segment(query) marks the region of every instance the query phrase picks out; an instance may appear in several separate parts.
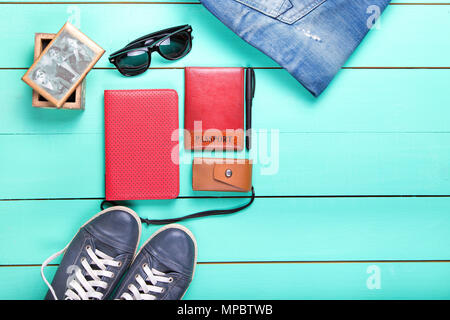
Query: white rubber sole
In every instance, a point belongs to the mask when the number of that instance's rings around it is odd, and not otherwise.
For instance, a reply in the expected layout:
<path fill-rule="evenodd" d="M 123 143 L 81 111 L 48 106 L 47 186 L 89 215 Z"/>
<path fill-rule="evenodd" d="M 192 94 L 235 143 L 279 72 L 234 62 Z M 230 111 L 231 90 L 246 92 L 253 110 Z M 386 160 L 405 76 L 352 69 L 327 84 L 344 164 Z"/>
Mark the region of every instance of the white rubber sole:
<path fill-rule="evenodd" d="M 197 263 L 197 259 L 198 251 L 197 242 L 195 237 L 189 229 L 179 224 L 169 224 L 159 229 L 149 237 L 149 238 L 141 247 L 136 256 L 138 256 L 141 251 L 150 240 L 163 231 L 168 230 L 166 229 L 173 228 L 178 229 L 183 231 L 186 232 L 193 241 L 195 250 L 194 261 L 194 265 L 192 277 L 190 282 L 189 283 L 188 288 L 192 281 L 194 277 Z M 187 288 L 180 299 L 181 300 L 187 292 Z"/>

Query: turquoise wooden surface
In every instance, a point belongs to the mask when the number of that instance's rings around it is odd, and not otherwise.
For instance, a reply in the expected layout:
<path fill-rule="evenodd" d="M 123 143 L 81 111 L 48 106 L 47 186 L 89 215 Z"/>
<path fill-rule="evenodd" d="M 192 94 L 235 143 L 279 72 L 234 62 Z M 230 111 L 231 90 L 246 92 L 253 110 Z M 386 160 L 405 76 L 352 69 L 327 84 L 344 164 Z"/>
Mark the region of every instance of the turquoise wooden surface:
<path fill-rule="evenodd" d="M 183 222 L 194 233 L 200 245 L 198 258 L 200 262 L 241 261 L 314 261 L 385 260 L 444 260 L 448 257 L 450 221 L 447 210 L 450 205 L 449 198 L 323 198 L 309 198 L 267 199 L 259 199 L 245 212 L 230 216 L 206 218 Z M 23 265 L 39 263 L 70 241 L 80 225 L 99 209 L 99 200 L 56 200 L 52 201 L 17 201 L 0 203 L 0 213 L 9 218 L 0 227 L 0 242 L 10 244 L 0 248 L 0 265 L 18 264 Z M 179 199 L 159 201 L 141 201 L 129 203 L 141 216 L 155 218 L 173 217 L 198 210 L 229 207 L 245 201 L 245 199 Z M 143 229 L 142 243 L 159 227 L 146 225 Z M 44 232 L 36 226 L 43 226 L 53 232 Z"/>
<path fill-rule="evenodd" d="M 258 69 L 256 73 L 258 78 L 258 89 L 255 93 L 254 129 L 276 129 L 281 132 L 300 133 L 339 133 L 343 132 L 362 133 L 420 133 L 431 132 L 442 133 L 450 131 L 450 122 L 446 120 L 449 113 L 450 97 L 446 92 L 450 78 L 450 70 L 400 70 L 396 69 L 358 70 L 341 70 L 334 82 L 320 98 L 315 99 L 294 79 L 284 70 Z M 31 90 L 23 81 L 10 81 L 19 78 L 26 72 L 22 70 L 1 70 L 0 75 L 0 87 L 3 93 L 2 114 L 0 121 L 0 134 L 82 134 L 103 132 L 103 89 L 171 88 L 177 90 L 179 97 L 180 126 L 183 122 L 184 80 L 184 70 L 179 69 L 171 70 L 151 69 L 141 76 L 124 79 L 116 70 L 95 70 L 87 75 L 86 111 L 53 110 L 30 108 Z"/>
<path fill-rule="evenodd" d="M 182 60 L 169 62 L 156 56 L 152 61 L 152 67 L 179 67 L 196 65 L 237 66 L 250 64 L 259 67 L 278 67 L 275 62 L 241 40 L 204 8 L 200 5 L 186 4 L 149 4 L 145 5 L 119 4 L 98 5 L 86 4 L 67 4 L 17 5 L 3 4 L 0 14 L 0 29 L 9 31 L 0 35 L 0 41 L 8 43 L 8 51 L 0 51 L 0 68 L 27 67 L 31 64 L 33 57 L 33 41 L 35 32 L 57 32 L 68 18 L 108 51 L 95 67 L 112 67 L 107 58 L 108 54 L 143 34 L 169 26 L 187 23 L 193 26 L 194 44 L 191 53 Z M 448 6 L 396 5 L 388 7 L 381 17 L 382 22 L 379 29 L 373 29 L 363 45 L 359 47 L 345 66 L 350 67 L 372 66 L 383 67 L 450 67 L 450 55 L 442 53 L 450 51 L 450 38 L 448 32 L 450 25 Z M 14 15 L 14 22 L 7 18 Z M 132 17 L 133 21 L 124 18 L 124 16 Z"/>
<path fill-rule="evenodd" d="M 447 299 L 450 293 L 448 285 L 450 281 L 450 264 L 446 263 L 342 263 L 338 264 L 228 264 L 198 265 L 196 274 L 184 299 L 339 299 Z M 0 271 L 0 280 L 2 287 L 0 294 L 0 299 L 40 299 L 46 294 L 46 286 L 40 278 L 40 272 L 38 267 L 3 267 Z M 276 286 L 270 277 L 285 277 L 287 281 L 280 281 Z M 46 274 L 50 279 L 55 271 L 56 267 L 47 267 Z M 18 286 L 27 290 L 17 290 Z M 376 285 L 379 278 L 381 286 Z"/>
<path fill-rule="evenodd" d="M 399 299 L 450 298 L 449 217 L 450 161 L 448 91 L 450 72 L 449 3 L 444 1 L 396 0 L 382 16 L 380 29 L 373 29 L 324 94 L 316 100 L 273 61 L 242 41 L 197 3 L 179 4 L 175 0 L 162 3 L 126 4 L 115 1 L 97 1 L 88 4 L 70 3 L 23 4 L 31 1 L 0 1 L 0 18 L 0 41 L 8 44 L 8 50 L 0 50 L 0 90 L 2 97 L 0 124 L 0 257 L 0 299 L 40 299 L 46 292 L 37 267 L 47 256 L 63 247 L 82 223 L 98 210 L 99 200 L 104 195 L 103 89 L 175 88 L 180 96 L 180 126 L 183 119 L 183 66 L 252 66 L 258 68 L 254 118 L 255 129 L 279 130 L 279 156 L 256 164 L 254 182 L 259 197 L 247 211 L 228 217 L 214 217 L 183 223 L 193 231 L 199 242 L 199 267 L 186 299 L 277 298 L 331 299 L 336 298 Z M 108 51 L 88 77 L 86 111 L 39 110 L 31 107 L 31 90 L 19 80 L 32 61 L 34 32 L 56 32 L 68 17 Z M 195 38 L 193 51 L 181 61 L 168 62 L 154 56 L 151 70 L 138 77 L 125 79 L 107 63 L 106 54 L 145 32 L 181 23 L 193 24 Z M 197 197 L 224 195 L 192 192 L 190 164 L 181 165 L 180 195 L 192 198 L 169 201 L 142 201 L 129 203 L 143 216 L 158 218 L 176 216 L 204 209 L 237 205 L 247 199 L 206 199 Z M 288 281 L 273 286 L 272 281 L 260 281 L 274 274 L 290 274 Z M 270 170 L 270 160 L 279 162 L 276 174 L 266 175 L 262 169 Z M 371 287 L 372 272 L 380 274 L 380 289 Z M 143 241 L 158 227 L 144 227 Z M 193 155 L 181 150 L 181 155 L 189 161 Z M 383 264 L 380 260 L 404 261 Z M 110 31 L 113 25 L 117 31 L 112 37 Z M 49 267 L 50 278 L 56 267 Z M 74 200 L 53 200 L 67 197 Z M 410 195 L 432 196 L 418 198 Z"/>
<path fill-rule="evenodd" d="M 175 3 L 179 2 L 188 3 L 196 3 L 194 4 L 200 3 L 200 0 L 188 0 L 190 1 L 182 0 L 137 0 L 131 1 L 109 0 L 97 0 L 93 3 L 117 3 L 132 2 L 137 4 L 142 3 L 140 4 L 161 3 Z M 87 2 L 92 3 L 92 0 L 80 0 L 76 1 L 70 0 L 60 0 L 56 1 L 38 0 L 12 0 L 6 1 L 2 0 L 1 2 L 19 3 L 38 3 L 43 2 L 47 3 L 50 2 L 55 3 L 62 2 L 60 3 L 71 2 L 83 3 Z M 448 3 L 444 0 L 435 0 L 431 1 L 415 0 L 392 0 L 391 5 L 401 4 L 408 3 L 415 3 L 420 4 L 429 2 L 430 3 L 438 3 L 436 4 L 444 3 Z"/>
<path fill-rule="evenodd" d="M 450 186 L 450 172 L 448 166 L 450 159 L 449 133 L 314 133 L 280 133 L 278 148 L 266 156 L 258 156 L 255 160 L 253 179 L 258 196 L 339 195 L 448 195 Z M 26 135 L 0 135 L 0 142 L 3 153 L 0 159 L 0 165 L 9 169 L 0 171 L 0 179 L 4 182 L 0 186 L 1 199 L 48 198 L 96 198 L 104 196 L 104 143 L 102 134 L 28 134 Z M 214 193 L 192 191 L 191 154 L 182 151 L 183 162 L 180 166 L 180 196 L 221 195 Z"/>

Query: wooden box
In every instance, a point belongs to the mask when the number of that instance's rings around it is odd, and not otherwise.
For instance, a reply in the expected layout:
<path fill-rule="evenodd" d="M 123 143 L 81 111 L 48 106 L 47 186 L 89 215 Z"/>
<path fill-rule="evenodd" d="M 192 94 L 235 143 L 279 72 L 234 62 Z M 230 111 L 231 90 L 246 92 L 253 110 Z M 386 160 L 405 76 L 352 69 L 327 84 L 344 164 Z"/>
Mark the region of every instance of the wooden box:
<path fill-rule="evenodd" d="M 83 110 L 85 107 L 85 94 L 86 80 L 84 79 L 63 105 L 62 104 L 61 109 L 76 109 Z M 34 61 L 38 58 L 47 45 L 55 38 L 56 34 L 48 33 L 36 33 L 35 38 Z M 32 106 L 42 108 L 53 108 L 58 109 L 55 105 L 51 103 L 37 92 L 33 89 L 32 96 Z"/>

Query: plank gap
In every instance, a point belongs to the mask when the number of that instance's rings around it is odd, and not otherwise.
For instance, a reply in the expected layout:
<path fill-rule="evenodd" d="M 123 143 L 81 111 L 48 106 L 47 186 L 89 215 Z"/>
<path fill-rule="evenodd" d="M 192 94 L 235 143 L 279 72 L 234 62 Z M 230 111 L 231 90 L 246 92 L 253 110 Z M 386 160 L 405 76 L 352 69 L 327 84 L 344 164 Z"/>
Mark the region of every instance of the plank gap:
<path fill-rule="evenodd" d="M 134 4 L 140 5 L 143 4 L 147 5 L 150 4 L 174 4 L 178 5 L 183 4 L 188 4 L 201 5 L 201 3 L 197 1 L 185 1 L 181 2 L 167 1 L 162 2 L 152 1 L 109 1 L 105 2 L 93 1 L 85 1 L 87 2 L 79 1 L 56 2 L 54 1 L 45 1 L 23 2 L 7 1 L 5 2 L 0 2 L 0 4 L 28 4 L 32 5 L 41 4 L 61 4 L 65 5 L 70 4 L 86 4 L 90 5 L 107 4 Z M 415 6 L 435 6 L 446 5 L 444 6 L 450 5 L 450 3 L 397 3 L 389 3 L 389 5 Z"/>
<path fill-rule="evenodd" d="M 383 70 L 449 70 L 450 67 L 432 67 L 428 66 L 416 67 L 396 67 L 392 66 L 386 67 L 378 67 L 363 66 L 359 67 L 341 67 L 341 69 L 346 70 L 378 70 L 376 69 Z M 184 70 L 186 67 L 149 67 L 148 70 Z M 28 67 L 0 67 L 0 70 L 28 70 Z M 251 68 L 262 70 L 282 70 L 282 67 L 253 67 Z M 94 67 L 93 70 L 115 70 L 115 67 Z"/>
<path fill-rule="evenodd" d="M 450 260 L 329 260 L 323 261 L 219 261 L 201 262 L 197 262 L 197 265 L 227 265 L 234 264 L 232 265 L 265 264 L 355 264 L 378 263 L 450 263 Z M 0 268 L 21 267 L 40 267 L 42 264 L 9 264 L 5 265 L 0 265 Z M 54 267 L 58 267 L 60 264 L 50 264 L 46 266 Z"/>
<path fill-rule="evenodd" d="M 288 198 L 446 198 L 450 197 L 450 195 L 261 195 L 259 196 L 255 196 L 255 198 L 265 199 L 274 198 L 281 198 L 279 199 Z M 92 198 L 86 197 L 88 198 L 22 198 L 0 199 L 0 202 L 27 201 L 73 201 L 86 200 L 88 201 L 93 200 L 106 200 L 103 198 Z M 247 199 L 252 197 L 249 195 L 244 195 L 242 196 L 180 196 L 173 199 L 180 199 L 178 200 L 189 199 Z M 141 200 L 144 201 L 152 201 L 150 200 Z M 121 202 L 127 202 L 126 200 Z"/>

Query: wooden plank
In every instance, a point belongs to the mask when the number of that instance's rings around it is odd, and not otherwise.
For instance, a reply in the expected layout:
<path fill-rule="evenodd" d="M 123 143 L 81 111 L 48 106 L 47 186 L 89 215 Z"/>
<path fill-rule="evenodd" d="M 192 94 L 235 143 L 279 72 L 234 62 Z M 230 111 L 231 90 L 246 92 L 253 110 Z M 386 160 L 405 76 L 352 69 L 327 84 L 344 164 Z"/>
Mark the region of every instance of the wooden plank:
<path fill-rule="evenodd" d="M 112 4 L 128 3 L 131 2 L 135 4 L 144 3 L 142 4 L 163 3 L 185 4 L 184 3 L 200 4 L 202 2 L 199 0 L 135 0 L 131 1 L 119 0 L 51 0 L 53 1 L 45 0 L 9 0 L 2 2 L 11 3 L 49 3 L 47 2 L 56 3 L 64 3 L 68 2 L 73 3 L 88 3 L 93 4 L 97 3 Z M 409 5 L 411 4 L 416 5 L 432 5 L 441 4 L 445 5 L 449 3 L 448 0 L 433 0 L 432 2 L 428 3 L 421 0 L 393 0 L 389 5 L 398 5 L 396 4 Z"/>
<path fill-rule="evenodd" d="M 131 1 L 117 0 L 66 0 L 51 1 L 45 0 L 10 0 L 8 1 L 3 1 L 1 2 L 22 3 L 26 3 L 53 2 L 57 3 L 60 2 L 64 3 L 66 2 L 89 3 L 93 4 L 98 3 L 106 3 L 111 4 L 129 2 L 138 3 L 136 4 L 142 3 L 146 4 L 147 3 L 160 3 L 158 2 L 167 3 L 180 3 L 178 2 L 185 3 L 187 2 L 192 3 L 196 3 L 200 4 L 201 0 L 187 0 L 189 1 L 183 0 L 135 0 Z M 400 4 L 408 4 L 412 3 L 413 4 L 428 5 L 428 3 L 421 0 L 394 0 L 389 4 L 393 5 Z M 437 4 L 447 4 L 449 0 L 434 0 L 429 3 L 430 5 Z"/>
<path fill-rule="evenodd" d="M 33 198 L 43 196 L 81 197 L 86 196 L 93 197 L 104 196 L 104 157 L 103 136 L 99 134 L 69 134 L 67 135 L 34 135 L 0 136 L 1 155 L 0 166 L 8 169 L 0 171 L 1 191 L 2 198 L 29 197 Z M 61 190 L 54 189 L 55 187 Z"/>
<path fill-rule="evenodd" d="M 245 265 L 240 264 L 226 265 L 198 265 L 195 276 L 184 299 L 329 299 L 448 299 L 450 295 L 450 263 L 394 263 L 378 264 L 364 263 L 362 264 L 267 264 Z M 0 299 L 42 299 L 45 295 L 47 288 L 41 279 L 38 267 L 1 267 L 0 272 L 0 282 L 2 286 L 0 290 Z M 281 275 L 288 275 L 286 281 L 278 281 L 276 286 L 268 278 Z M 46 273 L 49 279 L 53 277 L 56 267 L 48 267 Z"/>
<path fill-rule="evenodd" d="M 256 76 L 258 81 L 253 106 L 254 128 L 274 128 L 284 132 L 449 132 L 449 123 L 444 115 L 449 113 L 450 98 L 446 93 L 446 85 L 450 80 L 450 70 L 342 70 L 319 99 L 314 98 L 300 86 L 298 82 L 283 70 L 256 70 Z"/>
<path fill-rule="evenodd" d="M 295 198 L 277 199 L 257 198 L 251 207 L 240 213 L 228 216 L 202 218 L 183 222 L 195 235 L 199 244 L 199 262 L 238 261 L 300 261 L 397 260 L 450 260 L 448 249 L 450 242 L 448 209 L 450 205 L 450 198 Z M 0 201 L 0 215 L 3 222 L 0 226 L 0 242 L 6 244 L 0 247 L 0 265 L 21 264 L 40 264 L 50 255 L 60 250 L 70 241 L 81 225 L 99 211 L 100 200 L 62 200 L 58 201 Z M 139 201 L 126 203 L 143 217 L 159 219 L 179 216 L 210 209 L 233 208 L 247 199 L 177 199 L 179 200 Z M 160 227 L 143 225 L 141 244 Z"/>
<path fill-rule="evenodd" d="M 450 70 L 342 70 L 324 94 L 318 99 L 313 98 L 301 85 L 284 70 L 273 70 L 261 69 L 256 71 L 257 87 L 254 103 L 253 127 L 257 129 L 276 129 L 284 132 L 450 132 L 449 112 L 450 97 L 447 93 L 447 85 L 450 81 Z M 0 86 L 2 90 L 2 117 L 0 117 L 0 134 L 103 133 L 103 90 L 108 89 L 170 88 L 177 90 L 179 97 L 180 128 L 183 128 L 184 100 L 184 70 L 161 70 L 148 70 L 143 76 L 124 79 L 117 70 L 94 70 L 87 76 L 86 111 L 75 111 L 39 109 L 31 107 L 31 88 L 18 79 L 24 74 L 25 70 L 0 70 Z"/>
<path fill-rule="evenodd" d="M 448 50 L 450 43 L 446 43 L 438 38 L 434 38 L 438 29 L 442 28 L 448 28 L 442 19 L 450 21 L 448 18 L 448 5 L 413 5 L 409 6 L 405 5 L 390 5 L 382 15 L 379 22 L 378 28 L 373 28 L 367 35 L 361 44 L 346 63 L 343 67 L 356 67 L 360 66 L 373 67 L 450 67 L 450 57 L 441 58 L 440 50 Z M 417 38 L 409 33 L 407 25 L 409 18 L 416 19 L 417 23 L 413 32 L 417 34 Z M 419 12 L 423 14 L 419 18 Z M 412 54 L 411 50 L 416 51 Z M 426 19 L 423 15 L 427 15 Z"/>
<path fill-rule="evenodd" d="M 86 81 L 86 107 L 85 111 L 71 110 L 62 110 L 35 108 L 31 107 L 31 88 L 19 79 L 26 72 L 22 70 L 2 70 L 0 74 L 0 85 L 4 90 L 5 97 L 3 101 L 4 116 L 0 118 L 0 134 L 33 134 L 42 133 L 49 134 L 90 133 L 104 133 L 104 105 L 103 98 L 105 89 L 151 89 L 172 88 L 177 90 L 179 98 L 180 127 L 183 128 L 184 92 L 184 70 L 150 70 L 141 77 L 132 77 L 124 79 L 117 70 L 95 70 L 88 74 Z M 17 79 L 17 81 L 11 81 L 11 79 Z"/>
<path fill-rule="evenodd" d="M 189 55 L 178 61 L 167 61 L 155 53 L 152 58 L 152 67 L 179 67 L 187 65 L 212 65 L 223 66 L 240 65 L 246 62 L 240 58 L 244 57 L 256 65 L 264 65 L 277 66 L 272 60 L 243 41 L 211 14 L 202 5 L 170 5 L 156 4 L 139 6 L 122 4 L 118 5 L 98 6 L 78 4 L 74 5 L 58 5 L 45 4 L 41 5 L 2 5 L 0 15 L 0 29 L 7 28 L 12 32 L 7 36 L 0 36 L 0 40 L 15 39 L 11 44 L 10 51 L 25 50 L 12 56 L 8 55 L 8 62 L 0 62 L 1 67 L 30 67 L 33 57 L 34 32 L 56 32 L 64 23 L 68 19 L 72 18 L 74 24 L 106 50 L 104 57 L 97 63 L 96 67 L 115 67 L 106 59 L 110 53 L 123 47 L 130 41 L 148 33 L 168 27 L 190 23 L 193 27 L 193 48 Z M 52 19 L 43 20 L 39 18 L 44 14 Z M 7 17 L 11 15 L 18 16 L 12 21 Z M 20 26 L 19 30 L 13 30 L 16 23 Z M 114 29 L 114 36 L 110 35 Z M 2 56 L 0 52 L 0 61 Z"/>
<path fill-rule="evenodd" d="M 93 5 L 98 4 L 102 5 L 117 4 L 125 3 L 140 4 L 153 4 L 157 3 L 170 4 L 183 4 L 185 3 L 200 4 L 200 0 L 55 0 L 51 1 L 47 0 L 19 0 L 3 1 L 1 2 L 14 3 L 32 4 L 49 3 L 57 4 L 72 3 L 87 3 Z M 440 0 L 436 2 L 443 1 Z M 403 1 L 405 0 L 398 0 Z"/>
<path fill-rule="evenodd" d="M 151 66 L 158 67 L 179 67 L 188 65 L 219 66 L 231 66 L 250 65 L 264 67 L 277 67 L 276 63 L 243 41 L 200 5 L 186 4 L 173 5 L 161 4 L 142 5 L 124 4 L 110 5 L 70 4 L 60 4 L 24 5 L 4 4 L 0 13 L 0 29 L 10 31 L 0 35 L 0 41 L 9 43 L 9 51 L 0 53 L 0 68 L 28 67 L 32 64 L 34 32 L 56 32 L 68 18 L 108 51 L 96 67 L 112 67 L 107 60 L 108 53 L 123 47 L 126 43 L 148 32 L 161 29 L 168 26 L 168 17 L 170 17 L 170 25 L 189 23 L 193 26 L 195 39 L 192 52 L 186 57 L 178 61 L 169 62 L 155 55 Z M 389 7 L 382 17 L 381 27 L 372 31 L 364 42 L 346 65 L 348 67 L 363 66 L 384 67 L 388 66 L 421 67 L 450 67 L 450 58 L 446 53 L 450 48 L 450 40 L 446 32 L 450 27 L 447 10 L 447 6 L 432 5 L 395 5 Z M 42 20 L 43 14 L 52 18 Z M 110 36 L 113 29 L 115 36 Z"/>
<path fill-rule="evenodd" d="M 260 196 L 315 195 L 449 195 L 450 185 L 448 165 L 450 157 L 449 133 L 391 133 L 375 134 L 341 133 L 327 134 L 280 133 L 278 143 L 276 134 L 269 136 L 268 141 L 273 137 L 273 143 L 265 150 L 262 137 L 252 150 L 254 163 L 253 185 Z M 66 135 L 0 135 L 0 144 L 1 148 L 0 167 L 8 169 L 0 171 L 0 199 L 68 198 L 88 198 L 104 196 L 104 143 L 102 134 L 68 134 Z M 194 192 L 191 187 L 192 157 L 200 154 L 181 151 L 180 172 L 180 196 L 218 195 L 208 192 Z M 207 158 L 211 153 L 203 153 Z M 234 156 L 228 152 L 227 157 Z"/>

